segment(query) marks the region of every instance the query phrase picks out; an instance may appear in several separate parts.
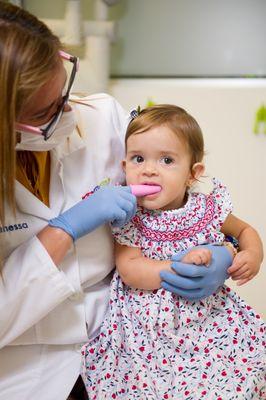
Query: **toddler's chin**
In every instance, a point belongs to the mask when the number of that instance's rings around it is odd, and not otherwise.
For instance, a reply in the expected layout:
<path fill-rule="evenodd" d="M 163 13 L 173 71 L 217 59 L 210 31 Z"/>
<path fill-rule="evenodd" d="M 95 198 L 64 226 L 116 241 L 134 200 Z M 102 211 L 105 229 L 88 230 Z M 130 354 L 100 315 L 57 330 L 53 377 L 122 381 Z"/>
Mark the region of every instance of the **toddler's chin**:
<path fill-rule="evenodd" d="M 160 206 L 153 202 L 141 199 L 139 199 L 138 204 L 138 206 L 142 207 L 148 210 L 159 210 L 160 208 Z"/>

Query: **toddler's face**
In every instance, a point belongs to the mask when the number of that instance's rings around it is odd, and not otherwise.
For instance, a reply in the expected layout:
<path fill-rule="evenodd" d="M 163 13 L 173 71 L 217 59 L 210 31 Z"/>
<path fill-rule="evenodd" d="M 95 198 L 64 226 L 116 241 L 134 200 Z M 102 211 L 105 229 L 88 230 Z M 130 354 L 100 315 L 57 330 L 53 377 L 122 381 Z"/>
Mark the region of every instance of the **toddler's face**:
<path fill-rule="evenodd" d="M 126 158 L 123 163 L 126 175 L 127 184 L 142 184 L 159 185 L 162 190 L 158 193 L 138 198 L 139 205 L 148 209 L 162 209 L 167 210 L 181 207 L 184 203 L 186 190 L 189 182 L 193 180 L 190 168 L 190 155 L 186 144 L 174 133 L 166 126 L 157 126 L 143 133 L 133 135 L 128 138 Z"/>

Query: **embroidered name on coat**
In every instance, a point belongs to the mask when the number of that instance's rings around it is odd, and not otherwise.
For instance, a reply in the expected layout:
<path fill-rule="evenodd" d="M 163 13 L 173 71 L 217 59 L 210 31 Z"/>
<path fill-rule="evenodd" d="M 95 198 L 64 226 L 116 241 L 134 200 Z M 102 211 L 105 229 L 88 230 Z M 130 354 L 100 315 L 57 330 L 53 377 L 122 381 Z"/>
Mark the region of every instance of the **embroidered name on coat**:
<path fill-rule="evenodd" d="M 0 226 L 0 233 L 10 232 L 23 229 L 28 229 L 28 225 L 25 221 L 24 223 L 22 223 L 11 225 Z"/>

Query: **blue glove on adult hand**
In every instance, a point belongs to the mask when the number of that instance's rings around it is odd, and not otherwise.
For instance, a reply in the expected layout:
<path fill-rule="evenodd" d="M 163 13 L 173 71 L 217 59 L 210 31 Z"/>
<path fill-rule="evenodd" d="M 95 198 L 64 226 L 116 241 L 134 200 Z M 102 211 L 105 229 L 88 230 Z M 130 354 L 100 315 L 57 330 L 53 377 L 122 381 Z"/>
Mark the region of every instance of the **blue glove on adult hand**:
<path fill-rule="evenodd" d="M 55 227 L 63 229 L 65 231 L 75 240 L 83 236 L 104 224 L 109 222 L 115 227 L 120 227 L 127 223 L 134 215 L 136 211 L 136 197 L 131 192 L 130 187 L 124 186 L 104 186 L 57 217 L 49 221 L 49 225 Z"/>
<path fill-rule="evenodd" d="M 163 271 L 159 274 L 162 280 L 161 286 L 166 289 L 189 300 L 198 300 L 209 296 L 215 292 L 219 287 L 223 285 L 225 281 L 228 277 L 227 270 L 232 263 L 232 257 L 226 246 L 204 245 L 204 248 L 208 248 L 212 253 L 212 261 L 208 267 L 182 263 L 179 260 L 184 256 L 185 252 L 172 257 L 173 262 L 171 266 L 174 272 Z"/>

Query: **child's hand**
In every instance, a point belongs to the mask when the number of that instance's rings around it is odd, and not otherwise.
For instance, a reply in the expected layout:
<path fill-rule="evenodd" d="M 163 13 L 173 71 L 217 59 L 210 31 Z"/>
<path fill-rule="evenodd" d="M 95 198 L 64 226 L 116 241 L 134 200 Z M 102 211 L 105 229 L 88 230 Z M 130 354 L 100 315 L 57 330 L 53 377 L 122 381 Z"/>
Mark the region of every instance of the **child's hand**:
<path fill-rule="evenodd" d="M 212 257 L 212 252 L 208 249 L 200 248 L 198 249 L 193 249 L 186 254 L 181 260 L 181 262 L 191 264 L 200 265 L 204 265 L 208 266 L 210 264 Z"/>
<path fill-rule="evenodd" d="M 260 262 L 258 259 L 257 253 L 251 250 L 243 250 L 236 254 L 236 255 L 230 268 L 229 266 L 228 272 L 233 280 L 237 281 L 237 285 L 240 286 L 246 283 L 250 280 L 256 276 L 259 271 L 260 267 Z"/>

